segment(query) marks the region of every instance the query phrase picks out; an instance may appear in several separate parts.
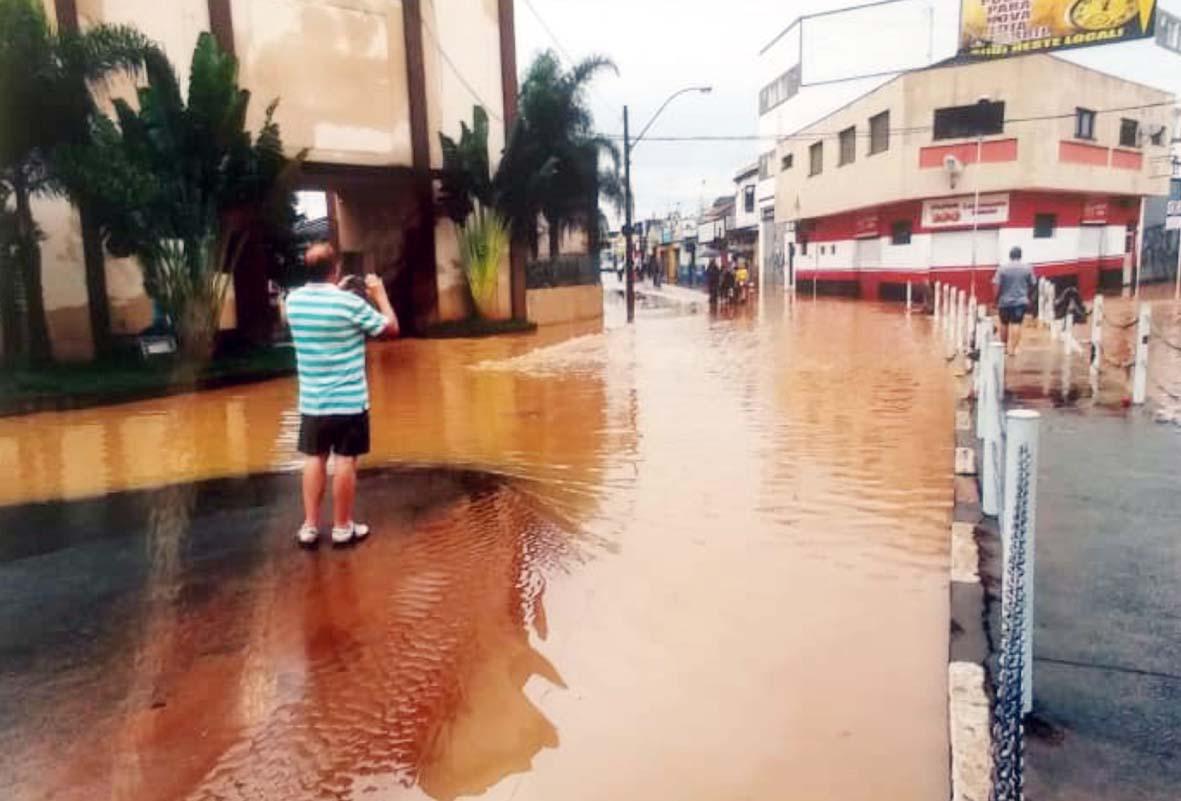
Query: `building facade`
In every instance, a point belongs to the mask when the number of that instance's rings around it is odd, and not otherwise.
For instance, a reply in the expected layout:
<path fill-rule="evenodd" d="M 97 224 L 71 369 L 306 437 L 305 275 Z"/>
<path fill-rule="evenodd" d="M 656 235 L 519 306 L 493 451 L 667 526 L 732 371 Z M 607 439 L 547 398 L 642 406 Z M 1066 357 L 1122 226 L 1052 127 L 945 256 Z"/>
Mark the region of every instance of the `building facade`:
<path fill-rule="evenodd" d="M 135 0 L 44 0 L 49 17 L 65 28 L 115 22 L 134 26 L 163 46 L 185 87 L 189 61 L 199 33 L 209 30 L 239 61 L 239 84 L 253 95 L 247 124 L 256 131 L 270 100 L 280 100 L 276 115 L 288 153 L 308 152 L 301 189 L 326 192 L 330 233 L 351 267 L 381 274 L 390 286 L 395 305 L 409 328 L 465 316 L 468 302 L 454 225 L 434 213 L 433 171 L 442 166 L 440 132 L 458 138 L 461 122 L 471 120 L 473 105 L 483 105 L 491 121 L 489 150 L 495 166 L 516 110 L 517 95 L 513 1 L 509 0 L 174 0 L 164 3 Z M 91 349 L 80 232 L 76 212 L 62 201 L 40 201 L 35 215 L 46 232 L 43 269 L 47 312 L 57 358 L 87 358 Z M 114 334 L 135 334 L 152 322 L 151 304 L 144 292 L 139 267 L 132 260 L 108 260 L 107 281 Z M 249 318 L 267 291 L 265 273 L 248 269 L 235 276 L 229 323 Z M 505 265 L 498 305 L 504 316 L 525 314 L 524 271 Z M 132 87 L 115 85 L 111 94 L 133 98 Z"/>
<path fill-rule="evenodd" d="M 775 223 L 791 233 L 796 286 L 872 298 L 903 297 L 907 282 L 943 281 L 992 298 L 991 275 L 1015 245 L 1039 273 L 1079 287 L 1089 297 L 1102 282 L 1120 283 L 1134 255 L 1144 199 L 1169 192 L 1171 98 L 1166 93 L 1041 54 L 978 64 L 939 66 L 902 74 L 816 122 L 784 137 L 775 150 L 776 182 Z"/>

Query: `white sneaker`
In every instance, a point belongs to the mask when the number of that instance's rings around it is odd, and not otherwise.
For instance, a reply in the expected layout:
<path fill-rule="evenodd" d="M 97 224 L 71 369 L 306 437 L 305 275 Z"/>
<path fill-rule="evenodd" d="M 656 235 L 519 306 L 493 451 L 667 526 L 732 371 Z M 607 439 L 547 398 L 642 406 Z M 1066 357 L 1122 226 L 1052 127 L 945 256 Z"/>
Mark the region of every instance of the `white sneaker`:
<path fill-rule="evenodd" d="M 368 525 L 353 522 L 344 527 L 334 527 L 332 533 L 332 542 L 335 547 L 343 547 L 363 540 L 369 535 L 370 531 Z"/>
<path fill-rule="evenodd" d="M 297 533 L 297 541 L 300 546 L 306 548 L 311 548 L 317 545 L 319 538 L 319 532 L 316 527 L 305 524 L 302 525 Z"/>

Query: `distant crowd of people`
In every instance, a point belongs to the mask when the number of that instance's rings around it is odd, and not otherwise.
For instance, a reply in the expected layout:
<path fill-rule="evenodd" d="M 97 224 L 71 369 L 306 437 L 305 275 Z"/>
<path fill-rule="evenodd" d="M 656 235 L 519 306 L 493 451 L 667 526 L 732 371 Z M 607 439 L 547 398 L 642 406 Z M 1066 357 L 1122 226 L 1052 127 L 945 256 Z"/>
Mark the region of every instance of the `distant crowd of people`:
<path fill-rule="evenodd" d="M 729 262 L 719 266 L 717 259 L 711 259 L 706 269 L 706 281 L 711 307 L 723 303 L 741 303 L 747 300 L 750 290 L 750 272 L 745 261 Z"/>

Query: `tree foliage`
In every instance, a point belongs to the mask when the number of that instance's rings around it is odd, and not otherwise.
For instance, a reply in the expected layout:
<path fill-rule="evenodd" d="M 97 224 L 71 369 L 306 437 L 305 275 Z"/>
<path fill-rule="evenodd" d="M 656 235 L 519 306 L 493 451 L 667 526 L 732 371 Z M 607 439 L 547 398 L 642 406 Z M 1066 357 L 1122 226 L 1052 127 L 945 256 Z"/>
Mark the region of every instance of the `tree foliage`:
<path fill-rule="evenodd" d="M 611 140 L 596 133 L 586 94 L 591 81 L 603 71 L 618 72 L 612 61 L 595 55 L 564 70 L 556 54 L 548 50 L 537 57 L 528 70 L 520 92 L 518 117 L 511 132 L 494 184 L 499 207 L 508 219 L 514 236 L 527 241 L 536 253 L 538 236 L 537 219 L 543 216 L 547 224 L 551 257 L 556 256 L 562 232 L 573 227 L 584 227 L 593 234 L 597 229 L 599 196 L 604 191 L 611 200 L 619 184 L 611 176 L 618 174 L 619 150 Z M 614 169 L 600 173 L 600 158 L 606 155 Z"/>
<path fill-rule="evenodd" d="M 190 339 L 190 355 L 201 356 L 211 341 L 228 281 L 250 236 L 290 237 L 293 178 L 303 155 L 291 161 L 284 155 L 279 127 L 274 118 L 277 101 L 271 103 L 256 137 L 245 127 L 251 94 L 237 85 L 237 60 L 219 47 L 212 34 L 202 33 L 193 52 L 186 102 L 174 69 L 162 53 L 154 53 L 145 61 L 146 85 L 138 89 L 138 109 L 119 99 L 114 104 L 115 120 L 103 115 L 94 117 L 88 143 L 68 150 L 61 161 L 67 185 L 92 208 L 107 248 L 116 255 L 138 257 L 144 271 L 146 290 L 175 322 L 182 340 Z"/>
<path fill-rule="evenodd" d="M 56 162 L 63 150 L 86 140 L 89 121 L 96 108 L 92 89 L 116 73 L 138 74 L 146 55 L 157 50 L 144 35 L 127 26 L 98 25 L 81 32 L 67 30 L 55 31 L 49 24 L 40 0 L 0 0 L 0 184 L 4 185 L 5 213 L 10 214 L 7 246 L 0 250 L 0 314 L 4 314 L 5 357 L 15 358 L 21 349 L 27 361 L 49 361 L 50 347 L 41 288 L 40 233 L 32 216 L 30 200 L 33 196 L 59 194 L 69 189 L 62 184 Z M 105 284 L 100 284 L 102 297 L 90 296 L 93 326 L 106 320 Z M 87 290 L 96 288 L 91 278 L 97 268 L 101 277 L 101 252 L 97 264 L 87 255 Z M 7 211 L 10 200 L 15 210 Z"/>
<path fill-rule="evenodd" d="M 600 197 L 621 208 L 623 192 L 618 170 L 620 153 L 612 141 L 594 133 L 593 120 L 585 95 L 591 81 L 602 71 L 616 71 L 612 61 L 594 56 L 565 71 L 553 51 L 539 55 L 527 71 L 520 95 L 518 113 L 496 173 L 491 175 L 488 153 L 488 116 L 480 106 L 473 108 L 473 126 L 462 125 L 459 141 L 440 134 L 443 156 L 439 200 L 440 211 L 463 227 L 477 208 L 493 208 L 504 218 L 514 239 L 528 244 L 535 255 L 538 251 L 539 219 L 546 219 L 551 254 L 556 255 L 562 231 L 583 226 L 595 240 L 598 230 Z M 600 170 L 602 158 L 606 157 L 610 168 Z"/>

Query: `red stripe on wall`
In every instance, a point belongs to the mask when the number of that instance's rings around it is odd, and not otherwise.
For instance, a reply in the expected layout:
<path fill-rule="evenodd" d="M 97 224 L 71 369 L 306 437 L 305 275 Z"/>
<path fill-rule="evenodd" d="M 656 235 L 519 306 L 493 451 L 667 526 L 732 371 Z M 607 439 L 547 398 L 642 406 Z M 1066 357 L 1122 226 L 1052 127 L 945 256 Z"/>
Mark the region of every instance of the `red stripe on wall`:
<path fill-rule="evenodd" d="M 1111 153 L 1111 167 L 1118 169 L 1124 169 L 1138 171 L 1142 170 L 1143 166 L 1143 154 L 1136 151 L 1129 151 L 1117 149 L 1113 149 Z"/>
<path fill-rule="evenodd" d="M 1004 228 L 1033 228 L 1037 214 L 1055 214 L 1058 227 L 1076 227 L 1082 223 L 1084 208 L 1090 200 L 1107 200 L 1107 225 L 1127 225 L 1136 223 L 1139 212 L 1139 198 L 1118 196 L 1106 196 L 1040 191 L 1010 192 L 1010 217 Z M 970 229 L 971 225 L 958 228 L 943 227 L 934 229 L 922 226 L 922 201 L 910 201 L 836 214 L 805 221 L 797 231 L 797 242 L 826 243 L 857 239 L 857 221 L 872 213 L 877 215 L 882 236 L 889 235 L 893 223 L 905 221 L 910 222 L 914 234 Z M 998 226 L 983 226 L 990 229 Z"/>
<path fill-rule="evenodd" d="M 1059 161 L 1067 163 L 1073 163 L 1094 166 L 1108 166 L 1108 149 L 1104 147 L 1083 143 L 1068 141 L 1061 141 L 1059 147 Z"/>
<path fill-rule="evenodd" d="M 963 164 L 976 164 L 977 146 L 975 142 L 950 145 L 924 147 L 920 149 L 919 158 L 920 169 L 942 168 L 947 156 L 954 156 Z M 1018 139 L 995 140 L 981 143 L 980 155 L 982 163 L 999 163 L 1015 161 L 1018 155 Z"/>

